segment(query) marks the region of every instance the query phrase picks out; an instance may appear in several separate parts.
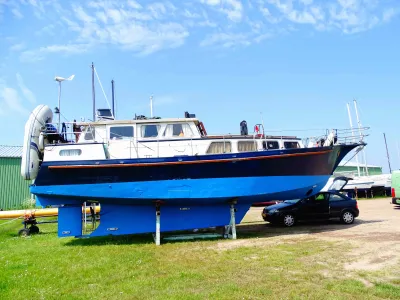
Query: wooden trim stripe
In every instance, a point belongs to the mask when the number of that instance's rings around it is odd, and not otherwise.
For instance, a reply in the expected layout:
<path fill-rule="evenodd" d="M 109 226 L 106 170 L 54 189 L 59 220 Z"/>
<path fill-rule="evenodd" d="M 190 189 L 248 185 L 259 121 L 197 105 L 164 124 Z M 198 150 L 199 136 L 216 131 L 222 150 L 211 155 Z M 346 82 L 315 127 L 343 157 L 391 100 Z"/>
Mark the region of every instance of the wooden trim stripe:
<path fill-rule="evenodd" d="M 101 168 L 114 168 L 137 167 L 159 166 L 172 165 L 200 164 L 205 163 L 218 163 L 231 162 L 244 161 L 259 160 L 272 159 L 292 157 L 303 156 L 318 155 L 322 155 L 333 151 L 331 150 L 325 150 L 323 151 L 313 152 L 290 154 L 277 155 L 265 156 L 252 157 L 240 158 L 233 158 L 223 159 L 207 160 L 185 161 L 168 162 L 146 163 L 134 163 L 124 164 L 123 162 L 119 164 L 104 164 L 82 165 L 68 165 L 54 166 L 50 166 L 47 168 L 51 170 L 66 169 L 78 169 Z"/>

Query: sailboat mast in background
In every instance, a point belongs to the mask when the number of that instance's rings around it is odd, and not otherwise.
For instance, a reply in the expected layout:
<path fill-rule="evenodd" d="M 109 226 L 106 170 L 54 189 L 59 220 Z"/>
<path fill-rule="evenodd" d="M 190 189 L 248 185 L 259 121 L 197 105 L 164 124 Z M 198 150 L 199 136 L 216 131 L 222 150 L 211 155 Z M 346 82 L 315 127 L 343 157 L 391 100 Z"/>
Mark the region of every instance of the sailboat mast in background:
<path fill-rule="evenodd" d="M 358 113 L 357 104 L 356 100 L 354 98 L 354 104 L 356 115 L 359 130 L 360 138 L 362 141 L 363 139 L 363 135 L 361 129 L 361 122 L 360 122 Z M 367 165 L 367 161 L 366 157 L 365 148 L 363 148 L 362 151 L 363 156 L 364 160 L 365 170 L 365 175 L 369 176 L 368 166 Z"/>
<path fill-rule="evenodd" d="M 356 142 L 355 137 L 352 121 L 352 119 L 350 109 L 349 103 L 347 103 L 347 107 L 349 118 L 350 126 L 352 133 L 353 138 L 353 142 Z M 356 159 L 358 175 L 359 177 L 361 176 L 360 173 L 360 169 L 358 157 L 358 152 L 356 152 L 356 156 L 355 154 Z"/>
<path fill-rule="evenodd" d="M 387 144 L 385 132 L 384 134 L 383 132 L 385 143 L 387 156 L 389 168 L 390 173 L 392 173 L 392 171 L 390 161 L 388 149 Z"/>

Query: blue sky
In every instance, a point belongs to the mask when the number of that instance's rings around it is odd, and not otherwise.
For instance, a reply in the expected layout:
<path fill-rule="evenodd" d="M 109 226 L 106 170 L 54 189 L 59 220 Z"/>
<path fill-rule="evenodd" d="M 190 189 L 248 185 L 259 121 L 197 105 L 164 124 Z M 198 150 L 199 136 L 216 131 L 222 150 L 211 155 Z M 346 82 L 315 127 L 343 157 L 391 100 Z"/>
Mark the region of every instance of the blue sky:
<path fill-rule="evenodd" d="M 22 145 L 24 126 L 30 111 L 38 104 L 46 104 L 53 108 L 57 105 L 58 87 L 53 77 L 75 75 L 73 81 L 63 83 L 62 100 L 62 113 L 67 119 L 92 118 L 90 63 L 94 62 L 104 88 L 110 99 L 111 79 L 116 80 L 117 118 L 130 120 L 135 113 L 149 115 L 149 96 L 154 93 L 154 113 L 163 117 L 180 117 L 187 110 L 203 120 L 208 131 L 214 133 L 238 133 L 241 120 L 247 120 L 250 127 L 260 122 L 262 113 L 267 132 L 285 130 L 284 134 L 296 134 L 303 137 L 315 135 L 328 128 L 349 128 L 346 103 L 350 102 L 354 113 L 352 99 L 357 98 L 362 125 L 370 127 L 367 150 L 368 163 L 381 165 L 388 171 L 383 133 L 387 136 L 392 168 L 400 168 L 400 159 L 397 151 L 400 105 L 400 0 L 240 0 L 145 1 L 121 0 L 85 1 L 37 0 L 0 0 L 0 125 L 2 129 L 0 144 Z M 106 107 L 106 101 L 96 79 L 97 106 Z"/>

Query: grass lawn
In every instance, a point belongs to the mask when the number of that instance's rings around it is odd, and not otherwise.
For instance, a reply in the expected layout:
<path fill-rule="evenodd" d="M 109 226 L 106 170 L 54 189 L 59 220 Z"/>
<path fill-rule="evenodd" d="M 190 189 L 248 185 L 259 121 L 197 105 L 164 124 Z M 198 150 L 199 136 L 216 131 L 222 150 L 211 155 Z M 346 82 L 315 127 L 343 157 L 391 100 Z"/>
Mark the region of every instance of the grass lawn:
<path fill-rule="evenodd" d="M 261 246 L 252 242 L 262 240 L 251 235 L 238 234 L 239 240 L 235 241 L 221 239 L 204 241 L 170 242 L 164 244 L 160 247 L 156 247 L 150 235 L 98 238 L 89 239 L 57 238 L 56 224 L 40 225 L 41 233 L 27 238 L 16 237 L 21 225 L 19 220 L 3 225 L 5 221 L 0 221 L 0 299 L 176 299 L 381 299 L 398 299 L 400 295 L 400 282 L 375 282 L 371 285 L 364 284 L 361 278 L 369 275 L 360 273 L 360 277 L 345 277 L 341 260 L 351 248 L 343 245 L 311 239 L 302 241 L 290 240 L 282 244 Z"/>

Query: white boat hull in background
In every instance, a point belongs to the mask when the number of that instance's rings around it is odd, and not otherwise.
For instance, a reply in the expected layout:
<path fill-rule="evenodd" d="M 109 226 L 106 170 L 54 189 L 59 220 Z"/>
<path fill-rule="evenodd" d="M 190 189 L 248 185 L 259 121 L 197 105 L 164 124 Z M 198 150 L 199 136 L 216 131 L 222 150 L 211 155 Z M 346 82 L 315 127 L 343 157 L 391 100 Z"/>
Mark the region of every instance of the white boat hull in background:
<path fill-rule="evenodd" d="M 371 188 L 380 186 L 386 188 L 391 186 L 391 174 L 382 174 L 380 175 L 374 175 L 366 176 L 354 177 L 354 179 L 349 181 L 343 188 L 344 190 L 348 190 L 356 188 L 359 189 L 371 189 Z M 327 191 L 329 187 L 332 183 L 334 179 L 333 177 L 329 179 L 329 180 L 325 186 L 321 191 Z"/>
<path fill-rule="evenodd" d="M 31 114 L 25 126 L 24 140 L 23 147 L 21 166 L 21 173 L 22 177 L 26 180 L 31 180 L 35 179 L 38 173 L 40 160 L 39 139 L 41 128 L 45 126 L 46 123 L 51 123 L 53 116 L 52 110 L 46 105 L 38 105 Z"/>

